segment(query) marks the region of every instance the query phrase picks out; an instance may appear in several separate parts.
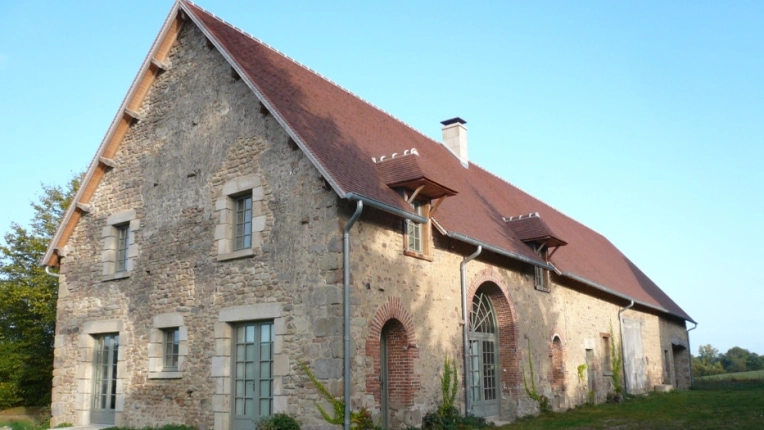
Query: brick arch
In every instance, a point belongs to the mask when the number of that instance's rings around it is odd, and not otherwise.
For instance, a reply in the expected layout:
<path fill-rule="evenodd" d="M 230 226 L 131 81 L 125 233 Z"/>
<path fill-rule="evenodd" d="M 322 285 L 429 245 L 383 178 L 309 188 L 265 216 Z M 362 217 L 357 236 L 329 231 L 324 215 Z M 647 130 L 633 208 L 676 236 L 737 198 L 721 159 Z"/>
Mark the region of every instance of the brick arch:
<path fill-rule="evenodd" d="M 366 391 L 373 394 L 377 406 L 381 407 L 381 387 L 379 381 L 379 377 L 381 370 L 380 349 L 383 330 L 388 337 L 388 356 L 391 361 L 395 360 L 396 366 L 388 366 L 388 376 L 395 388 L 390 390 L 390 400 L 395 396 L 395 404 L 391 404 L 391 416 L 395 407 L 402 408 L 412 406 L 416 391 L 419 387 L 419 376 L 414 373 L 413 365 L 419 355 L 414 328 L 413 319 L 398 297 L 393 297 L 380 306 L 370 323 L 369 335 L 366 341 L 366 356 L 372 360 L 373 364 L 371 372 L 366 374 Z"/>
<path fill-rule="evenodd" d="M 565 362 L 566 360 L 566 348 L 562 337 L 559 333 L 558 329 L 553 330 L 549 339 L 548 344 L 550 363 L 550 367 L 548 376 L 553 392 L 558 393 L 564 392 L 566 388 L 565 380 L 566 376 Z"/>
<path fill-rule="evenodd" d="M 495 269 L 488 267 L 480 272 L 473 278 L 467 293 L 467 305 L 471 308 L 472 301 L 478 290 L 485 292 L 491 300 L 497 318 L 500 360 L 501 368 L 499 372 L 501 383 L 502 392 L 517 395 L 523 392 L 521 362 L 519 342 L 518 316 L 506 283 Z"/>

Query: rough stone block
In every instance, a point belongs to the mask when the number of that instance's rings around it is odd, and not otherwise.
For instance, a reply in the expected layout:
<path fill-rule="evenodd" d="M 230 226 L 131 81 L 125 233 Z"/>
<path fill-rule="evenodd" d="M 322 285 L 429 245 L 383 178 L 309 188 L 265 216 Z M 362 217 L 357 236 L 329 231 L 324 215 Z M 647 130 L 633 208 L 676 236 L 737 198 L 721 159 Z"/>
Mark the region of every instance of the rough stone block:
<path fill-rule="evenodd" d="M 319 379 L 337 379 L 342 377 L 342 373 L 343 361 L 340 359 L 321 359 L 313 360 L 312 364 L 314 371 L 314 375 Z"/>
<path fill-rule="evenodd" d="M 329 336 L 333 336 L 341 334 L 343 329 L 343 323 L 341 318 L 337 317 L 333 317 L 329 318 L 320 318 L 316 320 L 314 326 L 313 330 L 315 336 L 320 337 Z"/>

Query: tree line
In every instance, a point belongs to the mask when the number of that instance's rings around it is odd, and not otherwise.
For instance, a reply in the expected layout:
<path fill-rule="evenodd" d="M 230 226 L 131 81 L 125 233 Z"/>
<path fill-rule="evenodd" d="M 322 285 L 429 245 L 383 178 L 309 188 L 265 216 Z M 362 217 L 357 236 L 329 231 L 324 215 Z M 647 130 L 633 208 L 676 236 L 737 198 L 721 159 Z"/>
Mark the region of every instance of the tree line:
<path fill-rule="evenodd" d="M 737 346 L 729 349 L 726 353 L 720 353 L 719 350 L 708 344 L 699 347 L 697 356 L 693 357 L 693 374 L 696 376 L 706 376 L 727 373 L 734 373 L 760 370 L 764 369 L 764 355 L 759 355 L 746 349 Z"/>
<path fill-rule="evenodd" d="M 13 222 L 0 247 L 0 409 L 16 406 L 41 406 L 50 404 L 52 380 L 54 342 L 58 288 L 57 279 L 47 274 L 40 261 L 66 209 L 70 204 L 80 183 L 78 174 L 63 187 L 43 185 L 37 202 L 32 202 L 34 213 L 28 227 Z"/>

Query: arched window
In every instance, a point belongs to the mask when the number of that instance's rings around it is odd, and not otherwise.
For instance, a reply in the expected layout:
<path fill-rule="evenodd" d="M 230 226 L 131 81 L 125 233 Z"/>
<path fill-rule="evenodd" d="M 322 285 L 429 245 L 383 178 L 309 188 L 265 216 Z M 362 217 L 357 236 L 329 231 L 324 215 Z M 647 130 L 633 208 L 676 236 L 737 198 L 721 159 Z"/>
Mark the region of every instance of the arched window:
<path fill-rule="evenodd" d="M 485 292 L 479 290 L 473 298 L 470 316 L 469 359 L 470 366 L 469 391 L 472 403 L 471 413 L 477 416 L 489 416 L 499 414 L 499 377 L 497 370 L 499 361 L 498 356 L 498 335 L 495 311 L 490 298 Z"/>

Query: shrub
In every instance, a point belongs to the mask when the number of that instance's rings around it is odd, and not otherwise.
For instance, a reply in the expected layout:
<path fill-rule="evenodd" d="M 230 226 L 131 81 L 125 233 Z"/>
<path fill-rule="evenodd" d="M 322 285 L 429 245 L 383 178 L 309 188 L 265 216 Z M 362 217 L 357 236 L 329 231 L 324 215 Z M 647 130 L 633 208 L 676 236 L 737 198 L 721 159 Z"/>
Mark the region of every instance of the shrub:
<path fill-rule="evenodd" d="M 300 430 L 300 424 L 292 417 L 283 413 L 278 413 L 262 420 L 258 424 L 258 430 Z"/>

